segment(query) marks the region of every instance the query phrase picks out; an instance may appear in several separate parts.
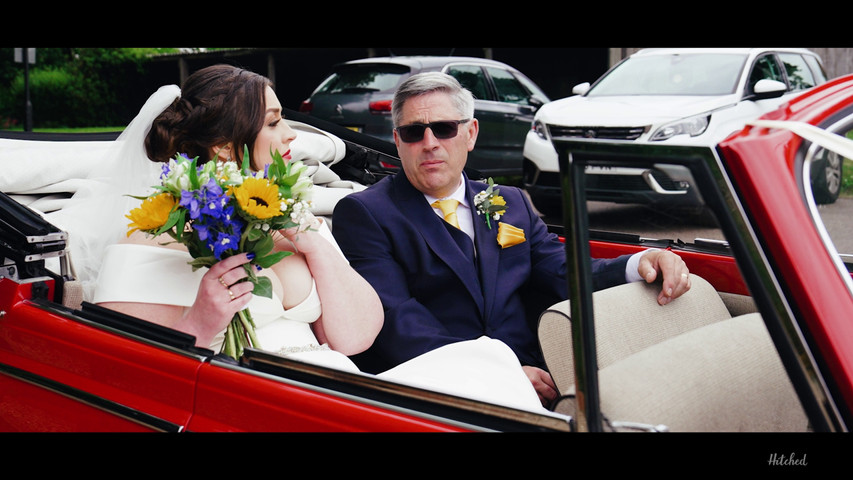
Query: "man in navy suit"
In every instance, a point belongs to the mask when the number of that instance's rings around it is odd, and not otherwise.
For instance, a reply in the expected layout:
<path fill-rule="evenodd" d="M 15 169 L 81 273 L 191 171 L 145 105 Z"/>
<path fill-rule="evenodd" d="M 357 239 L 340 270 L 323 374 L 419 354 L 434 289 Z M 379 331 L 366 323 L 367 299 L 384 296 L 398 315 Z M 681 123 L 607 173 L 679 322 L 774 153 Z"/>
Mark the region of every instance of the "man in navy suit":
<path fill-rule="evenodd" d="M 486 336 L 503 341 L 515 352 L 544 404 L 558 394 L 544 364 L 535 334 L 537 317 L 546 308 L 568 297 L 565 247 L 535 213 L 520 188 L 499 186 L 499 194 L 505 202 L 504 211 L 499 217 L 478 213 L 477 194 L 486 190 L 486 183 L 469 180 L 463 171 L 469 151 L 473 150 L 479 130 L 472 95 L 450 75 L 435 72 L 410 76 L 398 90 L 393 101 L 394 136 L 403 171 L 339 201 L 333 215 L 333 234 L 353 267 L 377 290 L 385 309 L 385 325 L 369 350 L 352 358 L 363 371 L 378 373 L 445 344 Z M 666 304 L 689 289 L 688 271 L 681 258 L 669 251 L 653 250 L 614 259 L 593 259 L 594 288 L 599 289 L 641 279 L 653 282 L 662 272 L 663 280 L 659 303 Z M 442 199 L 457 199 L 456 218 L 449 218 L 432 202 Z"/>

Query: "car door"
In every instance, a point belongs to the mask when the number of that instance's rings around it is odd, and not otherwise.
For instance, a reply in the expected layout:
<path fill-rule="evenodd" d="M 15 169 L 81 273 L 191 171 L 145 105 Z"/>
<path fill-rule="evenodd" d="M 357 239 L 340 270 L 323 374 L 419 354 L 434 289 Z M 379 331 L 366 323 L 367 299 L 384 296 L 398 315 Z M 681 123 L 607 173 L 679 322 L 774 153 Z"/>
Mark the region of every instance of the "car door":
<path fill-rule="evenodd" d="M 648 288 L 641 284 L 630 284 L 592 293 L 586 281 L 570 287 L 572 329 L 579 398 L 589 398 L 586 411 L 576 411 L 577 419 L 592 429 L 671 431 L 799 431 L 844 429 L 832 404 L 833 393 L 820 384 L 826 372 L 810 358 L 817 350 L 797 333 L 804 322 L 787 306 L 796 304 L 795 293 L 787 290 L 796 282 L 779 274 L 765 259 L 774 258 L 753 236 L 760 226 L 750 223 L 713 148 L 642 146 L 596 141 L 557 139 L 563 183 L 571 187 L 566 195 L 566 219 L 579 226 L 567 239 L 571 272 L 583 280 L 591 273 L 587 257 L 611 257 L 616 251 L 601 248 L 622 243 L 624 254 L 644 248 L 666 248 L 678 252 L 695 278 L 690 292 L 662 308 L 655 302 L 661 284 Z M 629 163 L 669 165 L 689 173 L 712 214 L 701 219 L 685 215 L 677 218 L 643 206 L 609 205 L 585 200 L 583 175 L 585 165 L 618 165 Z M 619 216 L 619 234 L 598 231 Z M 669 313 L 687 307 L 692 313 L 669 317 Z"/>
<path fill-rule="evenodd" d="M 486 67 L 485 69 L 494 86 L 496 106 L 503 118 L 500 142 L 498 146 L 502 154 L 502 160 L 507 168 L 513 168 L 517 162 L 522 161 L 523 144 L 527 133 L 530 129 L 536 109 L 535 105 L 531 103 L 532 94 L 513 73 L 505 69 L 493 67 Z"/>
<path fill-rule="evenodd" d="M 523 145 L 526 134 L 530 127 L 537 105 L 536 101 L 530 101 L 533 94 L 512 72 L 500 67 L 465 64 L 453 64 L 445 67 L 445 72 L 455 77 L 462 85 L 473 93 L 475 100 L 475 115 L 479 123 L 479 132 L 476 147 L 469 155 L 468 166 L 485 175 L 521 175 Z"/>
<path fill-rule="evenodd" d="M 0 298 L 4 313 L 0 323 L 0 387 L 3 408 L 0 417 L 0 430 L 56 432 L 149 431 L 179 432 L 184 429 L 192 415 L 196 374 L 202 363 L 197 356 L 157 347 L 126 334 L 119 334 L 99 321 L 99 311 L 65 313 L 33 291 L 41 284 L 19 284 L 10 278 L 0 279 Z M 17 296 L 28 300 L 13 303 L 10 296 Z"/>
<path fill-rule="evenodd" d="M 494 95 L 489 79 L 480 65 L 454 64 L 447 67 L 445 72 L 458 80 L 462 86 L 470 91 L 474 95 L 475 111 L 475 116 L 479 124 L 478 138 L 474 150 L 470 152 L 467 167 L 477 170 L 485 174 L 493 173 L 501 168 L 500 152 L 504 134 L 504 124 L 506 120 L 500 106 L 494 99 Z"/>

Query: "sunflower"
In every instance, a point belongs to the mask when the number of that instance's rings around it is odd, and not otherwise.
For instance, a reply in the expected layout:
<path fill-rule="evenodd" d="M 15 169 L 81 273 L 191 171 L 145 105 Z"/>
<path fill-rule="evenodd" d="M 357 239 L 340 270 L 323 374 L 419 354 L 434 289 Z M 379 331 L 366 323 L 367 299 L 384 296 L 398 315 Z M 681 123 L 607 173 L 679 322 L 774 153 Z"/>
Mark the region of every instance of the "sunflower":
<path fill-rule="evenodd" d="M 134 231 L 139 230 L 151 233 L 166 224 L 170 213 L 177 203 L 175 197 L 168 193 L 161 193 L 161 194 L 147 198 L 142 203 L 138 208 L 132 209 L 126 217 L 131 221 L 127 235 L 130 236 Z"/>
<path fill-rule="evenodd" d="M 267 180 L 263 178 L 252 178 L 245 179 L 242 185 L 233 188 L 233 194 L 240 208 L 248 214 L 258 219 L 265 219 L 277 216 L 282 215 L 281 204 L 279 197 L 278 187 Z"/>

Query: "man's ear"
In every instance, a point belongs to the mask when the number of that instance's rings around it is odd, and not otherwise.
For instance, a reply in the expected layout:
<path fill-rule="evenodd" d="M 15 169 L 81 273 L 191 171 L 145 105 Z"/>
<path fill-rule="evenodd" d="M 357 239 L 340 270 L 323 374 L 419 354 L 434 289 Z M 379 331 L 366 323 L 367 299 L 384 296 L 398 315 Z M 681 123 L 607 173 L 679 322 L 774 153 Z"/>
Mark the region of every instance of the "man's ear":
<path fill-rule="evenodd" d="M 476 118 L 472 118 L 471 122 L 468 122 L 467 131 L 469 136 L 468 143 L 468 150 L 469 152 L 473 150 L 475 146 L 479 130 L 479 126 L 478 122 Z"/>

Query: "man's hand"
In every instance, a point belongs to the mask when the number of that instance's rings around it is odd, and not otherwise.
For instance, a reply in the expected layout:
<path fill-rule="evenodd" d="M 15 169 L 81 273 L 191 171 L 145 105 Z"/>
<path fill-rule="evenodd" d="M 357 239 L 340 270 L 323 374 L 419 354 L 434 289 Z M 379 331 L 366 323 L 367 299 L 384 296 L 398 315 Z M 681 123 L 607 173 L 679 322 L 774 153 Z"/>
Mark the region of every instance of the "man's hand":
<path fill-rule="evenodd" d="M 541 404 L 547 408 L 558 395 L 557 389 L 555 384 L 549 373 L 539 368 L 531 366 L 522 366 L 522 369 L 530 380 L 539 397 Z"/>
<path fill-rule="evenodd" d="M 638 268 L 638 272 L 647 283 L 651 283 L 658 279 L 661 273 L 663 279 L 661 292 L 658 297 L 659 305 L 665 305 L 689 290 L 691 285 L 687 266 L 680 256 L 666 250 L 650 250 L 641 256 Z"/>

